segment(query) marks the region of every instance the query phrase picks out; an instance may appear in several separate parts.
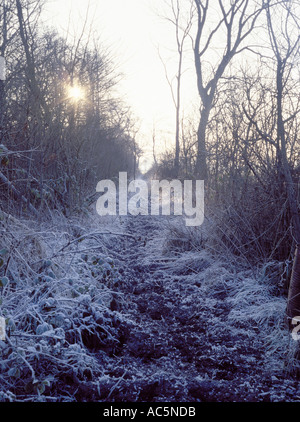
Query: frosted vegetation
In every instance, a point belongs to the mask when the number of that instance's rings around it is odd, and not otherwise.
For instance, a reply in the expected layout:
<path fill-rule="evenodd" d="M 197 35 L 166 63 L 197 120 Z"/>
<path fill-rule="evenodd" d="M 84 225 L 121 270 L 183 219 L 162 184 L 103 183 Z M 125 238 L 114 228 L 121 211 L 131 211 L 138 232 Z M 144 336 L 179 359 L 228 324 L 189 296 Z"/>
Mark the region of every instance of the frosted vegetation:
<path fill-rule="evenodd" d="M 119 89 L 122 71 L 117 64 L 123 62 L 119 44 L 112 50 L 104 46 L 91 23 L 92 9 L 76 22 L 74 38 L 67 30 L 62 33 L 46 27 L 42 12 L 51 2 L 39 0 L 6 0 L 0 2 L 0 175 L 0 314 L 6 323 L 6 339 L 0 342 L 0 401 L 24 402 L 143 401 L 300 401 L 298 342 L 293 339 L 286 323 L 287 291 L 298 293 L 297 278 L 290 275 L 296 248 L 300 243 L 299 191 L 299 149 L 300 101 L 299 54 L 300 48 L 299 1 L 197 0 L 172 0 L 164 2 L 166 30 L 173 30 L 175 51 L 170 43 L 160 50 L 174 105 L 175 138 L 168 142 L 156 127 L 142 139 L 153 156 L 153 167 L 141 175 L 141 163 L 146 151 L 142 151 L 139 130 L 140 125 Z M 198 227 L 187 227 L 183 217 L 142 216 L 100 217 L 96 212 L 98 182 L 108 179 L 114 185 L 121 171 L 129 183 L 141 178 L 149 184 L 154 180 L 205 181 L 205 221 Z M 184 109 L 182 90 L 187 68 L 194 68 L 196 104 L 191 104 L 191 110 Z M 153 86 L 153 98 L 160 102 L 160 92 Z M 171 62 L 179 64 L 172 75 Z"/>
<path fill-rule="evenodd" d="M 278 284 L 278 273 L 282 273 L 282 263 L 270 262 L 255 269 L 235 260 L 234 256 L 217 250 L 214 228 L 207 222 L 202 228 L 187 228 L 180 217 L 101 217 L 93 215 L 69 218 L 54 213 L 48 222 L 23 221 L 1 213 L 2 246 L 1 255 L 1 314 L 5 316 L 7 327 L 7 340 L 0 342 L 1 371 L 0 378 L 1 401 L 250 401 L 291 401 L 299 399 L 297 375 L 298 365 L 295 359 L 296 342 L 292 340 L 285 324 L 286 296 Z"/>

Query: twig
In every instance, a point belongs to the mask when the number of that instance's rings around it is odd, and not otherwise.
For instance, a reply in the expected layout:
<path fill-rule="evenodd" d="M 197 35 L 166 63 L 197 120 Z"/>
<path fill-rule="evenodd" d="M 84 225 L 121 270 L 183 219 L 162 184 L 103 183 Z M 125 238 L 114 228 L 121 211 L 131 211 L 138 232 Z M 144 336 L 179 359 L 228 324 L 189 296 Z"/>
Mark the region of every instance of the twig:
<path fill-rule="evenodd" d="M 111 389 L 106 399 L 107 400 L 108 400 L 112 393 L 124 378 L 127 373 L 127 370 L 125 370 L 122 376 L 118 381 Z"/>

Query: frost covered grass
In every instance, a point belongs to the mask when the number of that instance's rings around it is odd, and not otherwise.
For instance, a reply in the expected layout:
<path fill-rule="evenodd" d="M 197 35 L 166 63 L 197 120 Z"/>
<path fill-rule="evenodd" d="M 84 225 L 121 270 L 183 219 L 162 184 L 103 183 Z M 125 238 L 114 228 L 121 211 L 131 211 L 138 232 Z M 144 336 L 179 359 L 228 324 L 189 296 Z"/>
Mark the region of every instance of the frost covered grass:
<path fill-rule="evenodd" d="M 243 279 L 238 279 L 236 285 L 231 286 L 229 302 L 231 310 L 228 316 L 228 321 L 234 325 L 242 327 L 249 325 L 256 327 L 258 336 L 262 339 L 266 349 L 266 355 L 267 363 L 275 366 L 277 371 L 283 370 L 283 365 L 287 355 L 290 336 L 285 318 L 286 302 L 286 298 L 281 296 L 277 297 L 272 293 L 272 288 L 268 285 L 267 280 L 260 282 L 253 277 L 246 277 Z"/>
<path fill-rule="evenodd" d="M 299 369 L 296 346 L 289 336 L 284 319 L 286 298 L 278 283 L 287 265 L 271 261 L 259 267 L 251 267 L 211 247 L 215 240 L 209 239 L 209 227 L 190 229 L 179 219 L 139 218 L 125 219 L 109 217 L 97 220 L 92 216 L 66 218 L 57 214 L 47 221 L 22 221 L 3 214 L 0 220 L 1 239 L 0 252 L 0 315 L 6 319 L 7 340 L 0 342 L 0 401 L 140 401 L 241 400 L 252 399 L 263 400 L 270 386 L 265 384 L 265 376 L 275 375 L 279 378 L 294 376 L 289 385 L 298 377 Z M 272 390 L 272 400 L 280 398 L 280 385 Z"/>
<path fill-rule="evenodd" d="M 208 316 L 208 324 L 210 333 L 217 338 L 219 332 L 226 330 L 236 337 L 247 335 L 252 338 L 254 342 L 262 342 L 265 352 L 265 366 L 270 372 L 293 375 L 299 373 L 298 343 L 292 339 L 286 321 L 287 281 L 292 265 L 290 261 L 284 262 L 270 261 L 260 265 L 249 265 L 249 262 L 241 257 L 235 257 L 227 247 L 222 249 L 221 242 L 216 249 L 216 233 L 212 223 L 208 221 L 200 228 L 187 228 L 178 222 L 170 224 L 166 244 L 167 249 L 179 254 L 173 271 L 176 272 L 176 267 L 182 262 L 194 262 L 196 277 L 203 295 L 223 298 L 228 308 L 228 314 L 225 322 L 221 323 L 217 318 Z M 211 301 L 211 308 L 218 306 Z M 209 265 L 204 264 L 200 271 L 201 262 Z"/>
<path fill-rule="evenodd" d="M 111 308 L 116 294 L 122 302 L 122 294 L 117 292 L 117 287 L 122 278 L 115 265 L 114 259 L 109 256 L 105 233 L 110 229 L 116 231 L 116 224 L 107 222 L 104 227 L 92 230 L 88 234 L 80 225 L 80 220 L 70 222 L 60 216 L 48 224 L 24 222 L 2 214 L 1 225 L 0 298 L 0 315 L 6 319 L 6 340 L 0 342 L 1 371 L 0 378 L 0 400 L 27 401 L 37 401 L 54 400 L 75 401 L 79 394 L 81 399 L 88 395 L 92 396 L 100 387 L 93 384 L 100 379 L 109 356 L 116 352 L 122 341 L 122 337 L 130 322 Z"/>

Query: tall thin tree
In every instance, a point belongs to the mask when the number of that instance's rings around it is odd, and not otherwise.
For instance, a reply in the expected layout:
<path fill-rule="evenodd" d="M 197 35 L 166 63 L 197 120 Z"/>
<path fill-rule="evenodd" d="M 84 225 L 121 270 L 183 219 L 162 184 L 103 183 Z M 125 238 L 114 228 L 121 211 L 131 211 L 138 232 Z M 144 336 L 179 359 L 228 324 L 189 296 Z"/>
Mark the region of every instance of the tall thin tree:
<path fill-rule="evenodd" d="M 254 29 L 258 17 L 262 11 L 262 7 L 248 0 L 240 0 L 230 1 L 218 0 L 218 14 L 210 0 L 194 0 L 197 12 L 197 31 L 194 43 L 194 60 L 197 77 L 197 82 L 198 92 L 201 100 L 200 119 L 198 127 L 197 136 L 198 148 L 195 175 L 203 180 L 207 179 L 208 173 L 206 135 L 209 118 L 211 110 L 214 104 L 218 84 L 233 57 L 244 50 L 249 48 L 244 42 Z M 206 56 L 212 52 L 211 46 L 214 39 L 220 34 L 223 29 L 226 35 L 218 37 L 218 49 L 222 48 L 223 53 L 214 66 Z M 216 20 L 208 20 L 210 13 L 220 17 Z M 206 63 L 210 63 L 211 71 L 208 71 Z M 212 26 L 213 29 L 208 29 Z"/>

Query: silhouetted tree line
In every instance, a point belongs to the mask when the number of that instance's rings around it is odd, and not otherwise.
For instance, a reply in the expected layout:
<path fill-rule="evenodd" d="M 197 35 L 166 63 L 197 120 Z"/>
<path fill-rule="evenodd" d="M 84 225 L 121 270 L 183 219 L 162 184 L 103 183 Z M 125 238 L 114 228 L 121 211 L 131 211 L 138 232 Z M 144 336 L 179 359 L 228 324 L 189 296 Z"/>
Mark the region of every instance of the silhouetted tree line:
<path fill-rule="evenodd" d="M 196 79 L 195 89 L 199 92 L 199 114 L 184 117 L 183 107 L 179 112 L 180 100 L 176 104 L 176 125 L 180 140 L 176 137 L 174 148 L 157 158 L 154 171 L 159 178 L 197 178 L 206 180 L 206 216 L 214 216 L 220 238 L 234 253 L 253 262 L 268 260 L 293 260 L 294 251 L 300 242 L 299 189 L 300 162 L 299 121 L 300 101 L 299 54 L 300 40 L 299 1 L 253 1 L 243 0 L 211 2 L 207 0 L 171 0 L 165 3 L 171 7 L 167 18 L 175 29 L 176 39 L 185 39 L 185 49 L 176 51 L 179 63 L 193 56 Z M 191 40 L 189 45 L 186 33 L 187 29 Z M 179 67 L 177 82 L 182 76 Z"/>
<path fill-rule="evenodd" d="M 6 80 L 0 82 L 0 185 L 1 209 L 11 212 L 22 212 L 30 210 L 37 213 L 43 210 L 57 208 L 66 213 L 82 205 L 93 192 L 99 179 L 116 177 L 119 171 L 127 171 L 131 176 L 136 168 L 139 152 L 134 137 L 133 123 L 129 108 L 117 97 L 116 90 L 120 77 L 108 50 L 89 34 L 88 38 L 84 37 L 89 30 L 84 26 L 76 39 L 70 41 L 51 29 L 46 30 L 40 26 L 41 13 L 44 2 L 39 0 L 3 0 L 0 5 L 0 55 L 6 59 Z M 76 98 L 69 93 L 72 86 L 82 88 L 82 97 Z"/>

